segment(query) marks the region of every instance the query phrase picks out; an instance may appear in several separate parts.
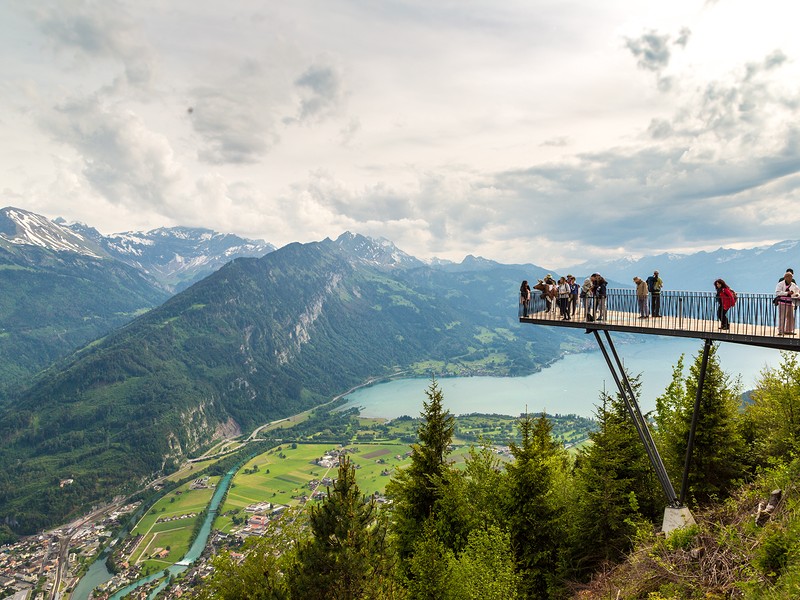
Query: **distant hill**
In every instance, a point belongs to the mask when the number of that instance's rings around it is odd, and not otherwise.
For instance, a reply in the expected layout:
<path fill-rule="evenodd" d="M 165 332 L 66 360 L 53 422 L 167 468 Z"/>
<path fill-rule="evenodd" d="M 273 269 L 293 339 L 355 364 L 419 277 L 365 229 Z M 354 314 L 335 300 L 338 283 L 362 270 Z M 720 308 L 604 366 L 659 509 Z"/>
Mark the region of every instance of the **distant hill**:
<path fill-rule="evenodd" d="M 516 294 L 522 271 L 517 267 L 498 266 L 491 270 L 444 273 L 423 265 L 398 268 L 374 259 L 382 243 L 349 234 L 334 241 L 290 245 L 259 258 L 239 258 L 125 326 L 49 369 L 0 416 L 0 517 L 19 531 L 31 532 L 64 519 L 86 505 L 166 471 L 213 440 L 312 407 L 371 377 L 388 375 L 431 359 L 470 372 L 488 363 L 493 373 L 522 374 L 531 372 L 558 356 L 564 344 L 585 344 L 584 337 L 538 328 L 518 329 Z M 60 489 L 57 481 L 72 477 L 74 484 Z"/>
<path fill-rule="evenodd" d="M 709 291 L 713 289 L 713 280 L 722 278 L 737 291 L 759 293 L 773 293 L 778 280 L 788 268 L 794 268 L 800 276 L 800 241 L 787 240 L 768 246 L 741 250 L 721 248 L 712 252 L 701 252 L 690 254 L 676 254 L 668 253 L 636 259 L 622 259 L 592 263 L 591 269 L 602 273 L 606 278 L 628 283 L 634 275 L 645 278 L 658 269 L 666 289 L 676 290 Z M 587 271 L 586 265 L 569 267 L 576 271 Z"/>

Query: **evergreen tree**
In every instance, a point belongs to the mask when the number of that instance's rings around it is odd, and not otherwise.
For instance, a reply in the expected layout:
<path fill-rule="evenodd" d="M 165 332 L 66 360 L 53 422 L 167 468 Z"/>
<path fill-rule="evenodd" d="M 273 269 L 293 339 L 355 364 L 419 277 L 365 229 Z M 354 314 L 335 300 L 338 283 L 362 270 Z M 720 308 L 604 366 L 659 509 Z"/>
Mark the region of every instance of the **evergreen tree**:
<path fill-rule="evenodd" d="M 434 377 L 426 393 L 428 400 L 423 403 L 422 421 L 418 429 L 419 443 L 412 445 L 411 463 L 408 468 L 401 470 L 388 484 L 386 490 L 387 496 L 393 500 L 393 526 L 401 558 L 405 558 L 412 554 L 414 545 L 421 532 L 422 526 L 432 514 L 437 501 L 443 494 L 442 485 L 447 479 L 446 474 L 450 466 L 447 459 L 454 430 L 454 417 L 443 407 L 443 395 Z"/>
<path fill-rule="evenodd" d="M 408 573 L 406 584 L 409 600 L 444 600 L 448 595 L 448 591 L 452 577 L 452 571 L 453 553 L 444 546 L 437 536 L 433 519 L 427 519 L 418 537 L 413 546 L 413 550 L 407 560 L 406 569 Z"/>
<path fill-rule="evenodd" d="M 564 528 L 559 516 L 564 503 L 555 495 L 555 484 L 559 473 L 565 466 L 566 454 L 559 444 L 551 438 L 552 425 L 544 414 L 534 422 L 528 415 L 520 419 L 518 426 L 522 440 L 519 446 L 512 443 L 510 447 L 514 460 L 506 465 L 507 485 L 503 495 L 507 522 L 520 580 L 520 597 L 539 600 L 552 597 L 556 589 L 556 575 L 560 548 L 564 535 Z"/>
<path fill-rule="evenodd" d="M 301 534 L 296 527 L 284 523 L 282 528 L 271 528 L 265 537 L 250 538 L 241 550 L 245 557 L 241 561 L 234 559 L 227 550 L 212 558 L 213 571 L 198 589 L 197 598 L 204 600 L 289 600 L 290 596 L 283 577 L 282 572 L 291 561 L 291 552 L 277 553 L 276 548 L 291 547 L 292 539 Z"/>
<path fill-rule="evenodd" d="M 309 525 L 313 536 L 311 540 L 299 544 L 297 550 L 297 560 L 288 573 L 288 580 L 293 598 L 349 600 L 381 597 L 380 591 L 389 575 L 385 526 L 378 517 L 376 503 L 362 495 L 356 482 L 355 468 L 346 456 L 341 456 L 338 475 L 332 490 L 328 488 L 328 496 L 320 506 L 312 508 L 309 518 Z"/>
<path fill-rule="evenodd" d="M 451 557 L 451 566 L 450 570 L 452 574 L 446 596 L 448 600 L 510 600 L 516 598 L 519 578 L 515 571 L 514 555 L 510 545 L 510 536 L 495 525 L 487 528 L 477 528 L 470 533 L 466 549 L 456 558 Z"/>
<path fill-rule="evenodd" d="M 800 364 L 795 352 L 781 352 L 781 363 L 777 368 L 764 370 L 751 396 L 752 404 L 748 405 L 745 412 L 752 427 L 752 454 L 758 458 L 760 463 L 764 464 L 774 459 L 786 461 L 797 455 L 800 445 Z"/>
<path fill-rule="evenodd" d="M 716 355 L 717 345 L 711 345 L 703 388 L 700 400 L 694 446 L 689 466 L 689 496 L 699 502 L 706 502 L 712 499 L 725 497 L 736 481 L 742 478 L 745 472 L 743 458 L 745 448 L 738 421 L 740 392 L 738 388 L 722 370 Z M 664 396 L 659 399 L 657 404 L 658 412 L 657 421 L 660 440 L 664 441 L 663 450 L 666 465 L 675 485 L 681 483 L 675 479 L 682 473 L 702 362 L 702 348 L 690 369 L 690 377 L 684 380 L 682 373 L 673 372 L 673 381 Z"/>
<path fill-rule="evenodd" d="M 445 474 L 442 488 L 448 491 L 438 499 L 435 506 L 435 528 L 440 539 L 447 548 L 458 554 L 464 549 L 472 531 L 492 525 L 500 528 L 505 522 L 501 505 L 498 501 L 498 490 L 502 489 L 505 477 L 500 460 L 491 447 L 485 446 L 478 448 L 472 446 L 466 458 L 463 469 L 449 469 Z"/>
<path fill-rule="evenodd" d="M 591 444 L 582 449 L 576 462 L 576 499 L 572 527 L 570 559 L 571 576 L 581 578 L 605 561 L 619 561 L 630 548 L 637 523 L 657 517 L 665 501 L 644 447 L 622 399 L 617 393 L 614 397 L 602 394 L 603 403 L 597 410 L 598 430 L 590 434 Z M 640 388 L 639 378 L 631 378 L 632 387 L 637 394 Z"/>

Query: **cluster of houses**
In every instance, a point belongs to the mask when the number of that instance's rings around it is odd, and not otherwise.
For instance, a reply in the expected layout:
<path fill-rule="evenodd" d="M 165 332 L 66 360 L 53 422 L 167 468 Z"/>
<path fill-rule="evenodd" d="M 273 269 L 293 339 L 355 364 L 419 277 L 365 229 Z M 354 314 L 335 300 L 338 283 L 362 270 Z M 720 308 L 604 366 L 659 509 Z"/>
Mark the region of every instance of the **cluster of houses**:
<path fill-rule="evenodd" d="M 240 539 L 252 536 L 262 536 L 271 522 L 281 516 L 283 512 L 287 507 L 282 505 L 274 505 L 268 502 L 261 502 L 248 505 L 244 510 L 247 514 L 244 525 L 236 534 Z"/>
<path fill-rule="evenodd" d="M 349 453 L 355 453 L 359 452 L 358 447 L 345 447 L 341 448 L 338 448 L 327 451 L 323 456 L 315 461 L 314 464 L 326 468 L 337 468 L 339 465 L 339 458 Z M 355 465 L 356 468 L 359 468 L 359 465 Z"/>
<path fill-rule="evenodd" d="M 67 533 L 61 529 L 39 535 L 26 537 L 13 544 L 0 546 L 0 598 L 14 597 L 15 594 L 24 594 L 37 587 L 50 592 L 57 569 L 62 537 Z M 81 562 L 93 559 L 101 547 L 110 536 L 110 531 L 116 528 L 123 518 L 137 509 L 139 503 L 133 503 L 119 508 L 111 512 L 100 522 L 86 524 L 71 534 L 69 542 L 68 562 L 65 569 L 64 582 L 68 588 L 77 582 L 75 574 Z"/>
<path fill-rule="evenodd" d="M 155 523 L 168 522 L 190 518 L 193 518 L 197 516 L 196 512 L 187 513 L 179 515 L 175 515 L 164 517 L 159 517 Z"/>

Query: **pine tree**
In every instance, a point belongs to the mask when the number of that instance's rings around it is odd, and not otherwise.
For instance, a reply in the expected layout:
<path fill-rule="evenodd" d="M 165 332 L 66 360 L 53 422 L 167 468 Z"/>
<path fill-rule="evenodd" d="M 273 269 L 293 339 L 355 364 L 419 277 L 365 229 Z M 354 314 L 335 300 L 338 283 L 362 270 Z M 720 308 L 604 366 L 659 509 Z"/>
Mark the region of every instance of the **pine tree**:
<path fill-rule="evenodd" d="M 715 345 L 711 345 L 709 354 L 703 389 L 700 400 L 694 446 L 689 464 L 688 483 L 688 498 L 703 502 L 724 497 L 745 473 L 743 457 L 745 448 L 738 422 L 738 410 L 740 402 L 740 390 L 723 371 L 717 358 Z M 658 403 L 658 435 L 663 444 L 664 461 L 676 487 L 680 482 L 676 479 L 682 473 L 702 362 L 703 351 L 701 349 L 690 369 L 690 377 L 683 379 L 682 373 L 674 373 L 673 383 Z"/>
<path fill-rule="evenodd" d="M 534 422 L 528 415 L 521 418 L 518 425 L 521 437 L 520 446 L 512 443 L 510 448 L 515 460 L 506 465 L 507 485 L 503 495 L 507 522 L 520 580 L 520 597 L 540 600 L 551 597 L 555 592 L 556 575 L 559 553 L 564 534 L 563 525 L 559 516 L 563 507 L 555 494 L 555 483 L 558 477 L 558 471 L 564 469 L 566 457 L 564 450 L 551 437 L 552 425 L 544 414 Z"/>
<path fill-rule="evenodd" d="M 516 598 L 519 578 L 515 570 L 514 554 L 511 549 L 509 534 L 494 526 L 474 529 L 470 534 L 466 548 L 457 558 L 451 557 L 451 575 L 447 596 L 447 600 L 508 600 Z"/>
<path fill-rule="evenodd" d="M 751 444 L 754 455 L 762 465 L 774 460 L 785 461 L 797 455 L 800 445 L 800 363 L 795 352 L 781 352 L 781 362 L 776 369 L 764 369 L 751 396 L 752 403 L 746 407 L 746 414 L 753 431 Z"/>
<path fill-rule="evenodd" d="M 427 401 L 423 402 L 422 422 L 418 429 L 419 443 L 412 445 L 411 463 L 408 468 L 401 470 L 388 484 L 386 490 L 387 495 L 393 502 L 393 528 L 401 558 L 405 558 L 413 554 L 413 546 L 420 534 L 424 524 L 432 514 L 437 500 L 443 494 L 442 485 L 447 479 L 446 473 L 450 466 L 447 459 L 454 430 L 454 417 L 443 407 L 443 394 L 433 378 L 431 384 L 426 391 Z"/>
<path fill-rule="evenodd" d="M 576 499 L 572 528 L 570 558 L 572 576 L 580 578 L 604 562 L 620 560 L 630 548 L 637 523 L 657 517 L 665 502 L 646 452 L 621 397 L 602 394 L 603 403 L 597 410 L 598 430 L 590 434 L 591 444 L 581 451 L 576 462 Z M 632 386 L 637 394 L 640 387 L 638 378 L 631 378 Z"/>
<path fill-rule="evenodd" d="M 297 561 L 289 571 L 288 580 L 293 598 L 349 600 L 380 597 L 378 591 L 390 573 L 387 558 L 386 530 L 378 516 L 375 501 L 362 495 L 356 482 L 355 468 L 346 456 L 341 456 L 338 475 L 332 489 L 328 489 L 328 496 L 319 507 L 313 507 L 308 521 L 313 536 L 311 540 L 298 544 Z"/>

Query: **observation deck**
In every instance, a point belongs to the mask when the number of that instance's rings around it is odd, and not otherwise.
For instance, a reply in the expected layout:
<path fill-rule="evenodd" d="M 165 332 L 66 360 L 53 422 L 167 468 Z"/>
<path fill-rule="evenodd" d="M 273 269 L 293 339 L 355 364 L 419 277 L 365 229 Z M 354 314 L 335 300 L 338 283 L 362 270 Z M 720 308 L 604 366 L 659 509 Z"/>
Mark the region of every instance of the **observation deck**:
<path fill-rule="evenodd" d="M 639 318 L 639 310 L 635 289 L 608 288 L 606 302 L 606 320 L 587 320 L 586 300 L 589 300 L 589 314 L 598 314 L 592 299 L 579 299 L 574 315 L 570 314 L 570 320 L 563 320 L 556 300 L 551 309 L 547 310 L 546 301 L 538 291 L 532 291 L 532 298 L 529 304 L 527 317 L 523 317 L 523 308 L 520 304 L 519 321 L 524 323 L 582 329 L 587 331 L 611 331 L 693 338 L 716 341 L 720 341 L 796 351 L 800 350 L 800 334 L 795 326 L 794 335 L 778 335 L 779 308 L 773 304 L 773 294 L 739 293 L 735 304 L 727 313 L 730 326 L 729 330 L 721 330 L 717 315 L 718 305 L 715 292 L 675 291 L 665 291 L 660 294 L 660 317 Z M 649 313 L 651 300 L 648 296 L 647 302 Z"/>

